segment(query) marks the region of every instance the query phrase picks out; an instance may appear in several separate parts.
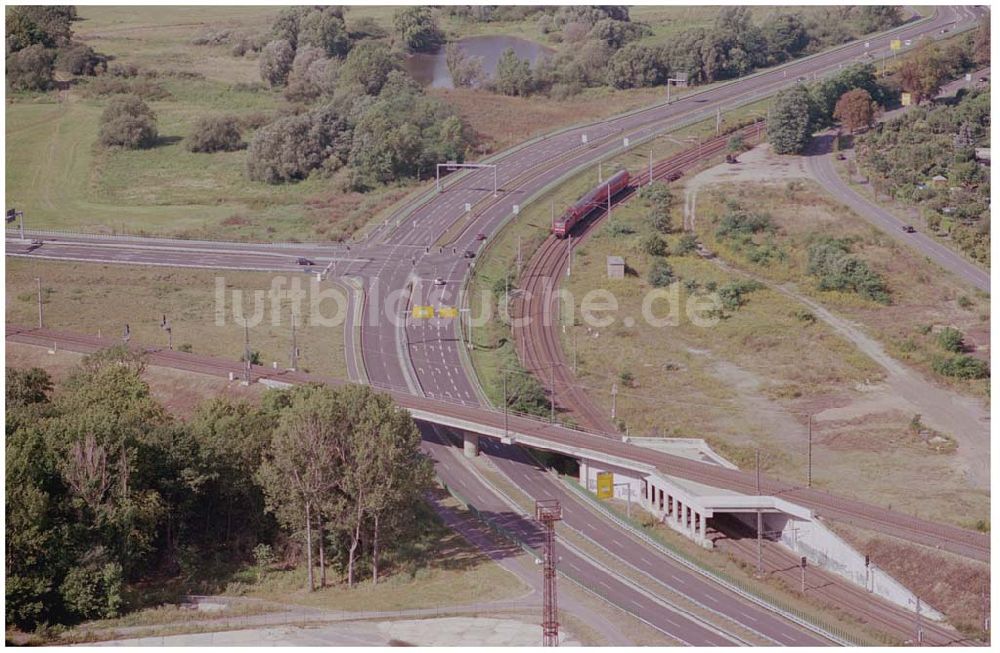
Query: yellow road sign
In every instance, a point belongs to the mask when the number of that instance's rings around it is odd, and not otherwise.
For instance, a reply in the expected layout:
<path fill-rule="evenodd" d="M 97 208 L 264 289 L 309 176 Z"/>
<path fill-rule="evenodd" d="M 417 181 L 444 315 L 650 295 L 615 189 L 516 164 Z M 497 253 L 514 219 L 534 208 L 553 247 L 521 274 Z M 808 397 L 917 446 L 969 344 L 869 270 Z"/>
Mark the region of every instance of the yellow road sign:
<path fill-rule="evenodd" d="M 890 46 L 892 50 L 900 50 L 902 46 L 902 44 L 901 40 L 897 39 L 893 39 L 891 42 Z"/>
<path fill-rule="evenodd" d="M 441 318 L 457 318 L 459 314 L 459 310 L 455 307 L 441 306 L 438 310 L 438 316 Z"/>
<path fill-rule="evenodd" d="M 597 475 L 597 499 L 605 499 L 612 498 L 613 494 L 613 483 L 614 475 L 610 472 L 599 472 Z"/>
<path fill-rule="evenodd" d="M 425 319 L 434 317 L 434 306 L 426 306 L 414 305 L 412 311 L 412 317 L 416 319 Z"/>

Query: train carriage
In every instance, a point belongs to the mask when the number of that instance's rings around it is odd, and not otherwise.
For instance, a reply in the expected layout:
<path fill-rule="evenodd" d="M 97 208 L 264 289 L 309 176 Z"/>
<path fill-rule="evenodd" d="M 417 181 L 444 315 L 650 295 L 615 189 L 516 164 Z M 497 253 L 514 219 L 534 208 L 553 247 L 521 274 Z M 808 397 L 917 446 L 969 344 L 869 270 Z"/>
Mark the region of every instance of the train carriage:
<path fill-rule="evenodd" d="M 599 206 L 605 206 L 609 196 L 613 197 L 629 185 L 630 176 L 628 171 L 624 170 L 617 173 L 604 182 L 593 188 L 579 200 L 567 209 L 565 213 L 552 224 L 552 233 L 558 238 L 565 238 L 579 221 L 583 219 Z"/>

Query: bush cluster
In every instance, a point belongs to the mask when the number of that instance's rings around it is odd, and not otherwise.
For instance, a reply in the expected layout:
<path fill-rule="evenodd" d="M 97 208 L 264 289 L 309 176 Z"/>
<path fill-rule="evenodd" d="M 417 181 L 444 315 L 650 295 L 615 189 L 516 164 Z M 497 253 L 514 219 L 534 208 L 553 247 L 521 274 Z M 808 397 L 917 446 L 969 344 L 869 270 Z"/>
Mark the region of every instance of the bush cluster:
<path fill-rule="evenodd" d="M 855 293 L 867 299 L 885 304 L 890 303 L 890 294 L 883 278 L 871 269 L 865 261 L 851 254 L 848 240 L 824 238 L 809 246 L 807 272 L 817 278 L 819 289 L 849 292 Z"/>
<path fill-rule="evenodd" d="M 152 147 L 156 142 L 158 137 L 155 114 L 142 99 L 134 95 L 121 95 L 113 98 L 103 112 L 100 121 L 99 141 L 102 146 L 111 148 L 136 149 Z"/>

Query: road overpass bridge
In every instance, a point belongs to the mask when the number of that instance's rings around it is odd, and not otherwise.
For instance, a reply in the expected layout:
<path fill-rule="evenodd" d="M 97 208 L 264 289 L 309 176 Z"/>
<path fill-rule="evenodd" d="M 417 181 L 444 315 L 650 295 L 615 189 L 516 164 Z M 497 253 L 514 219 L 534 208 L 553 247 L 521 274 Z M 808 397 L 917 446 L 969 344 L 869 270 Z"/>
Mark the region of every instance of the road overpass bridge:
<path fill-rule="evenodd" d="M 865 560 L 821 523 L 821 518 L 837 519 L 979 559 L 988 559 L 990 541 L 985 535 L 914 518 L 860 502 L 762 477 L 758 496 L 754 476 L 719 464 L 689 459 L 625 442 L 620 436 L 585 432 L 526 416 L 473 405 L 414 395 L 396 388 L 381 388 L 417 420 L 446 427 L 464 433 L 466 455 L 476 455 L 480 436 L 571 457 L 580 463 L 585 485 L 600 471 L 612 471 L 633 497 L 642 497 L 648 510 L 676 530 L 694 540 L 704 542 L 706 521 L 719 514 L 747 515 L 762 512 L 767 520 L 765 531 L 778 534 L 781 542 L 820 565 L 857 583 Z M 150 364 L 234 379 L 243 377 L 244 366 L 239 362 L 129 343 L 130 349 L 147 355 Z M 87 354 L 119 344 L 119 340 L 46 329 L 29 329 L 7 325 L 6 340 Z M 250 381 L 275 386 L 318 383 L 340 386 L 347 381 L 289 370 L 278 370 L 251 365 Z M 905 588 L 884 574 L 884 581 L 868 584 L 869 589 L 905 607 L 916 602 Z M 930 618 L 938 616 L 925 605 L 923 615 Z"/>

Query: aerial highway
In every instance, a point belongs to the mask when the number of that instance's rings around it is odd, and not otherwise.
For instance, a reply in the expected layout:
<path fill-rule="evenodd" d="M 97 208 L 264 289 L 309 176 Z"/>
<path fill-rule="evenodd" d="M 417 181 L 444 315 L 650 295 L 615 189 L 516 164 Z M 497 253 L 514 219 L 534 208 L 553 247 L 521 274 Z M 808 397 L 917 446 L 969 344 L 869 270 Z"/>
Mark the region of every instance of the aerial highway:
<path fill-rule="evenodd" d="M 490 456 L 491 462 L 521 490 L 535 498 L 556 498 L 562 502 L 566 524 L 643 574 L 680 593 L 726 620 L 779 645 L 824 645 L 830 640 L 738 597 L 638 541 L 627 532 L 603 521 L 558 483 L 521 448 L 496 442 L 483 443 L 483 452 Z M 616 604 L 682 641 L 707 645 L 733 642 L 731 636 L 702 618 L 691 618 L 664 601 L 650 601 L 648 595 L 577 553 L 563 552 L 563 570 L 573 577 L 586 580 Z M 522 541 L 534 547 L 538 540 L 538 525 L 517 513 L 476 476 L 461 457 L 461 448 L 450 445 L 448 431 L 429 423 L 421 423 L 427 453 L 433 457 L 441 480 L 502 526 L 517 533 Z M 911 632 L 912 615 L 827 573 L 811 571 L 812 594 L 829 596 L 832 604 L 862 615 L 864 620 L 902 640 Z M 146 352 L 150 364 L 225 378 L 243 373 L 239 362 L 129 343 L 130 348 Z M 88 354 L 114 344 L 118 340 L 44 329 L 23 329 L 7 325 L 6 336 L 8 341 Z M 251 373 L 255 381 L 268 379 L 285 383 L 319 382 L 339 385 L 344 381 L 302 373 L 254 366 Z M 925 633 L 927 643 L 944 644 L 973 643 L 945 625 L 926 624 Z M 766 548 L 770 568 L 787 571 L 790 554 L 775 546 Z M 435 402 L 403 393 L 389 391 L 406 408 Z M 523 418 L 511 418 L 513 426 Z"/>
<path fill-rule="evenodd" d="M 942 7 L 929 19 L 862 42 L 854 43 L 745 78 L 717 85 L 671 102 L 600 122 L 568 129 L 530 142 L 492 158 L 499 187 L 494 197 L 492 170 L 459 174 L 445 181 L 442 192 L 424 196 L 395 213 L 365 241 L 341 246 L 298 244 L 281 249 L 259 244 L 152 243 L 110 239 L 25 234 L 42 241 L 40 246 L 8 237 L 8 255 L 83 261 L 288 271 L 305 269 L 318 272 L 330 266 L 337 276 L 362 278 L 363 290 L 358 325 L 364 374 L 374 386 L 389 390 L 404 407 L 428 406 L 496 428 L 503 424 L 503 414 L 483 406 L 475 382 L 463 359 L 457 320 L 399 324 L 398 319 L 414 304 L 455 305 L 460 287 L 474 259 L 464 259 L 463 251 L 480 249 L 477 234 L 493 235 L 511 215 L 514 204 L 524 204 L 539 191 L 621 149 L 623 137 L 635 144 L 669 129 L 696 122 L 743 103 L 768 96 L 779 89 L 832 72 L 851 62 L 881 56 L 894 38 L 914 39 L 923 34 L 937 35 L 943 28 L 973 24 L 979 11 L 964 7 Z M 981 559 L 988 555 L 988 539 L 956 528 L 934 524 L 858 502 L 767 480 L 762 488 L 818 511 L 821 515 L 871 527 Z M 512 415 L 512 426 L 560 442 L 589 447 L 654 464 L 666 473 L 743 491 L 753 487 L 749 474 L 722 469 L 627 445 L 615 437 L 572 430 Z M 155 352 L 162 363 L 217 374 L 239 371 L 239 364 L 198 361 L 176 352 Z M 64 336 L 50 332 L 13 333 L 8 328 L 8 338 L 42 345 Z M 582 506 L 568 501 L 566 520 L 585 519 Z M 494 460 L 510 457 L 502 446 L 490 444 L 484 450 Z M 544 472 L 526 467 L 522 480 L 527 487 L 540 488 L 527 478 Z M 440 242 L 462 220 L 465 225 L 450 242 Z M 289 374 L 282 378 L 300 382 L 306 375 Z M 101 346 L 77 338 L 76 347 Z M 691 640 L 701 636 L 693 630 L 684 632 Z M 313 265 L 302 265 L 297 259 L 305 258 Z M 344 330 L 353 339 L 353 327 Z M 253 370 L 259 378 L 268 372 Z"/>
<path fill-rule="evenodd" d="M 557 445 L 598 452 L 622 459 L 653 465 L 663 473 L 718 487 L 749 493 L 754 493 L 756 481 L 754 474 L 696 461 L 626 443 L 616 435 L 594 433 L 569 428 L 538 419 L 460 402 L 429 398 L 373 384 L 389 394 L 404 408 L 460 419 L 493 432 L 502 432 L 506 424 L 511 432 L 525 434 Z M 909 541 L 950 551 L 973 559 L 985 561 L 989 559 L 989 535 L 922 519 L 860 501 L 840 497 L 817 489 L 805 488 L 773 479 L 761 478 L 761 489 L 763 493 L 782 497 L 814 510 L 822 517 L 868 528 Z M 54 343 L 67 350 L 88 353 L 116 344 L 118 340 L 55 330 L 30 328 L 7 325 L 6 338 L 10 341 L 49 347 Z M 154 347 L 146 349 L 153 364 L 217 376 L 240 375 L 244 370 L 241 362 L 202 356 Z M 252 366 L 252 380 L 273 379 L 296 383 L 319 382 L 338 385 L 348 382 L 343 379 Z"/>

